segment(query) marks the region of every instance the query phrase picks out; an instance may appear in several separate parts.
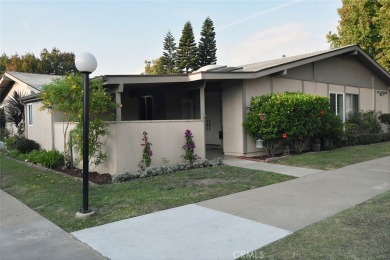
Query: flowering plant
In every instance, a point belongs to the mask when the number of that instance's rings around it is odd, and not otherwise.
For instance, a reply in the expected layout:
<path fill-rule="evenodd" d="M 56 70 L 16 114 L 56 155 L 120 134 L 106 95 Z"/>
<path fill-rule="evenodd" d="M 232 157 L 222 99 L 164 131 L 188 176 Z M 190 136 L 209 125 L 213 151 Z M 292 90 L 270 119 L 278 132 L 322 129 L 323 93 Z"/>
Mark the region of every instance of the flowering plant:
<path fill-rule="evenodd" d="M 194 153 L 195 145 L 193 139 L 192 140 L 193 136 L 191 130 L 188 130 L 188 128 L 185 132 L 185 137 L 186 141 L 185 146 L 184 144 L 182 148 L 185 150 L 185 155 L 182 155 L 182 157 L 190 162 L 190 164 L 194 164 L 193 163 L 197 158 L 198 160 L 198 155 Z"/>
<path fill-rule="evenodd" d="M 143 139 L 141 139 L 145 142 L 140 145 L 144 147 L 143 150 L 142 159 L 139 163 L 139 168 L 144 169 L 147 167 L 149 167 L 151 163 L 151 157 L 153 154 L 153 153 L 151 149 L 152 142 L 151 144 L 148 140 L 148 134 L 145 130 L 143 133 Z"/>

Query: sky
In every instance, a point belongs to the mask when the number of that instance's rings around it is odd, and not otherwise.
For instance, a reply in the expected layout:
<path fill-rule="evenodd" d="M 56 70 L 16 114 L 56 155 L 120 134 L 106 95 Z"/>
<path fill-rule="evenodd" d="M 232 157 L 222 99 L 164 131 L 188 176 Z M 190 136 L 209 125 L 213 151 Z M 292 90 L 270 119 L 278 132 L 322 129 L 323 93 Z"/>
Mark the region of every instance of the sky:
<path fill-rule="evenodd" d="M 50 50 L 55 47 L 63 51 L 76 53 L 90 52 L 97 58 L 98 66 L 92 76 L 138 74 L 144 71 L 144 61 L 159 58 L 163 52 L 163 41 L 167 31 L 171 31 L 178 46 L 184 25 L 187 21 L 191 22 L 194 31 L 195 41 L 199 43 L 201 27 L 206 17 L 210 17 L 214 24 L 216 34 L 217 56 L 217 65 L 237 66 L 288 56 L 329 49 L 325 36 L 329 31 L 336 32 L 339 18 L 336 10 L 342 6 L 341 0 L 245 0 L 241 1 L 203 0 L 193 1 L 185 0 L 177 1 L 149 0 L 139 1 L 131 0 L 111 1 L 89 0 L 70 1 L 0 0 L 0 52 L 8 55 L 34 53 L 37 57 L 44 48 Z"/>

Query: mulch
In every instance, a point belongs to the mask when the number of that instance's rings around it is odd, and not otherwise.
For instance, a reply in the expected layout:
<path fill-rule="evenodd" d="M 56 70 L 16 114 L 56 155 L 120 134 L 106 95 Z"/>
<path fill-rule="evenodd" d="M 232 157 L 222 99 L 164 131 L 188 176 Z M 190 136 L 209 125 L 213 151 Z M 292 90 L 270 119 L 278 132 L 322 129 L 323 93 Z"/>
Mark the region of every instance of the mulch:
<path fill-rule="evenodd" d="M 104 174 L 100 174 L 96 172 L 89 172 L 89 181 L 96 184 L 108 184 L 112 182 L 112 178 L 110 174 L 106 173 Z M 74 169 L 66 168 L 62 168 L 60 169 L 56 169 L 56 171 L 58 171 L 68 175 L 82 179 L 83 175 L 82 170 L 80 169 L 72 168 Z"/>

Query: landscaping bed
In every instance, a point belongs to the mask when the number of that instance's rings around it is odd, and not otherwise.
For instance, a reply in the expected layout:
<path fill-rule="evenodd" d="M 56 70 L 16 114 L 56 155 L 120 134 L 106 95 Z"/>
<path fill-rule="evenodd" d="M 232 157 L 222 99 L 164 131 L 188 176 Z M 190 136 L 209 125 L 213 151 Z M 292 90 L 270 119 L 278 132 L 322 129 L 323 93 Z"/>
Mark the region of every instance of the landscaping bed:
<path fill-rule="evenodd" d="M 94 183 L 97 184 L 108 184 L 112 182 L 112 177 L 111 175 L 107 173 L 103 174 L 100 174 L 95 171 L 93 172 L 89 172 L 89 181 Z M 55 169 L 55 170 L 71 176 L 79 178 L 83 178 L 83 174 L 82 169 L 72 168 L 74 169 L 66 168 L 57 168 L 59 169 Z"/>

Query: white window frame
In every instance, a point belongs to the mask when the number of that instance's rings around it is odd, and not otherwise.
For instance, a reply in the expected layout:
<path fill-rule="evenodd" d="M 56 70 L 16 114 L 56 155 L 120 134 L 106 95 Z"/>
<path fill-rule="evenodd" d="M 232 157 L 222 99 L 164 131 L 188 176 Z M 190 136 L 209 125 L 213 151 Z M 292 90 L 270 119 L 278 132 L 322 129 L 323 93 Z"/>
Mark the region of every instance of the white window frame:
<path fill-rule="evenodd" d="M 339 114 L 337 110 L 338 101 L 337 97 L 338 95 L 342 95 L 342 100 L 343 104 L 342 109 L 343 113 L 343 117 L 341 118 L 344 123 L 346 118 L 345 111 L 346 113 L 345 104 L 345 93 L 339 92 L 329 92 L 329 99 L 331 95 L 331 94 L 335 94 L 336 95 L 335 102 L 336 109 L 335 110 L 336 115 L 339 116 Z"/>
<path fill-rule="evenodd" d="M 33 116 L 32 109 L 33 111 L 32 107 L 33 109 L 32 105 L 34 104 L 28 104 L 27 107 L 27 116 L 28 124 L 29 126 L 33 126 Z"/>

